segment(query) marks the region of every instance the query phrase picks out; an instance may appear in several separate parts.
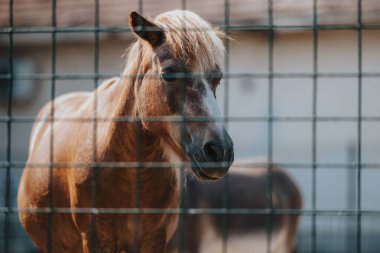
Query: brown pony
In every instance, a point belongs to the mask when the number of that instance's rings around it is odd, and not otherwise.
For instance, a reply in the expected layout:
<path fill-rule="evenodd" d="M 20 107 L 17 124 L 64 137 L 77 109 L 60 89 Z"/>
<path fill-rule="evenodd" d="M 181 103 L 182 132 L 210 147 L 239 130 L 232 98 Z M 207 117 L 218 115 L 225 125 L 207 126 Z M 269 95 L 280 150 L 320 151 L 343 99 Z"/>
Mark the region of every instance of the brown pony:
<path fill-rule="evenodd" d="M 215 91 L 221 79 L 221 68 L 224 50 L 221 39 L 223 35 L 194 13 L 186 11 L 172 11 L 162 14 L 151 22 L 134 11 L 130 15 L 130 28 L 140 38 L 130 47 L 126 67 L 121 77 L 108 80 L 92 93 L 74 93 L 62 96 L 49 103 L 41 110 L 33 127 L 28 160 L 19 185 L 18 197 L 19 217 L 23 226 L 35 244 L 41 252 L 96 252 L 100 253 L 115 252 L 141 252 L 146 253 L 165 252 L 167 243 L 174 232 L 177 222 L 177 215 L 166 212 L 136 214 L 125 211 L 139 208 L 143 210 L 175 208 L 179 207 L 179 175 L 178 162 L 186 162 L 198 178 L 204 180 L 219 179 L 225 175 L 233 161 L 233 144 L 222 124 L 216 118 L 219 114 L 215 98 Z M 133 168 L 119 168 L 125 164 L 135 164 Z M 158 168 L 159 164 L 169 164 L 168 168 Z M 54 213 L 46 212 L 50 206 Z"/>

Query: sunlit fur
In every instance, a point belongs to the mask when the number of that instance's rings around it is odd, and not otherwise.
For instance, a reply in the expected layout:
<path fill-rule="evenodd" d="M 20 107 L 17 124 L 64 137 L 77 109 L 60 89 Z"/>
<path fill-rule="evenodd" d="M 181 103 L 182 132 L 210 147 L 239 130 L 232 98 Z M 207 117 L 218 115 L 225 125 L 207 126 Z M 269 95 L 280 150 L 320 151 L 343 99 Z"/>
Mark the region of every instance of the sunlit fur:
<path fill-rule="evenodd" d="M 153 66 L 154 50 L 146 41 L 139 39 L 130 47 L 126 66 L 121 77 L 105 81 L 95 92 L 78 92 L 59 97 L 42 108 L 32 130 L 31 144 L 28 159 L 20 181 L 18 196 L 19 217 L 22 225 L 37 247 L 42 252 L 62 253 L 67 252 L 75 253 L 90 252 L 92 241 L 96 253 L 127 252 L 134 252 L 135 242 L 139 242 L 139 253 L 160 253 L 165 252 L 167 241 L 173 236 L 179 215 L 166 213 L 152 214 L 93 214 L 88 212 L 82 213 L 55 213 L 51 216 L 45 213 L 37 212 L 35 208 L 63 208 L 69 210 L 90 210 L 96 201 L 96 208 L 109 208 L 116 209 L 137 208 L 174 209 L 179 207 L 178 170 L 173 168 L 162 169 L 141 166 L 137 168 L 121 168 L 105 165 L 111 162 L 115 164 L 126 163 L 135 164 L 136 159 L 144 164 L 188 161 L 178 143 L 178 137 L 172 137 L 171 128 L 166 123 L 148 124 L 138 121 L 129 122 L 110 120 L 117 118 L 136 118 L 145 115 L 171 116 L 164 90 L 158 80 L 138 77 L 147 73 L 159 74 L 159 67 Z M 182 11 L 173 11 L 161 15 L 154 20 L 161 27 L 167 30 L 164 45 L 173 50 L 178 58 L 191 66 L 190 71 L 210 71 L 217 65 L 221 66 L 223 55 L 222 33 L 212 29 L 208 23 L 193 13 Z M 53 106 L 55 118 L 71 120 L 67 121 L 55 120 L 53 125 L 50 121 Z M 51 170 L 51 161 L 65 166 Z M 95 199 L 93 193 L 93 178 L 97 178 Z M 94 126 L 93 120 L 94 115 L 102 119 Z M 138 177 L 141 187 L 137 191 L 136 182 Z M 95 169 L 91 166 L 96 162 L 100 167 Z M 35 169 L 31 164 L 41 164 Z M 146 114 L 145 108 L 152 109 Z M 176 32 L 171 29 L 181 28 Z M 141 154 L 138 159 L 136 153 Z"/>

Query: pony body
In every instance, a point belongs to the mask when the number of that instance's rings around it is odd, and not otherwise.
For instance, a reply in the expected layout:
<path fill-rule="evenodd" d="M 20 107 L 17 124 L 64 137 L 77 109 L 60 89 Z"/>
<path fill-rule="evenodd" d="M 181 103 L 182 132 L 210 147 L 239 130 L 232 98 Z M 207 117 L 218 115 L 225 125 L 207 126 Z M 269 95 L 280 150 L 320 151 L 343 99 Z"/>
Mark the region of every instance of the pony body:
<path fill-rule="evenodd" d="M 166 168 L 147 166 L 120 168 L 119 163 L 131 163 L 142 162 L 146 164 L 184 162 L 191 163 L 191 169 L 199 179 L 211 180 L 223 177 L 234 160 L 232 142 L 222 125 L 215 120 L 200 122 L 185 122 L 154 120 L 163 116 L 212 117 L 210 108 L 215 109 L 215 89 L 221 78 L 190 77 L 185 79 L 164 77 L 168 71 L 192 73 L 198 71 L 219 72 L 223 49 L 218 33 L 213 31 L 209 24 L 193 13 L 184 11 L 172 11 L 161 15 L 151 22 L 135 12 L 131 13 L 130 26 L 140 39 L 130 48 L 127 65 L 121 77 L 106 81 L 94 92 L 73 93 L 59 97 L 42 108 L 33 127 L 28 160 L 20 182 L 18 197 L 19 216 L 23 226 L 37 247 L 42 252 L 136 252 L 165 252 L 167 243 L 175 231 L 178 215 L 163 212 L 156 214 L 128 213 L 129 208 L 153 208 L 158 209 L 179 208 L 179 170 L 170 166 Z M 206 48 L 211 49 L 201 65 L 183 42 L 198 38 L 193 44 L 197 47 L 191 49 L 195 55 Z M 170 28 L 192 28 L 192 32 L 171 35 Z M 121 210 L 117 214 L 110 212 L 90 213 L 91 207 L 103 210 Z M 190 35 L 206 25 L 209 30 L 199 37 Z M 53 213 L 42 213 L 40 208 L 53 208 Z M 217 166 L 203 165 L 208 162 Z M 60 212 L 56 210 L 71 210 L 68 212 Z M 172 67 L 181 65 L 181 70 Z M 180 95 L 181 84 L 184 90 Z M 40 167 L 30 166 L 39 163 Z"/>

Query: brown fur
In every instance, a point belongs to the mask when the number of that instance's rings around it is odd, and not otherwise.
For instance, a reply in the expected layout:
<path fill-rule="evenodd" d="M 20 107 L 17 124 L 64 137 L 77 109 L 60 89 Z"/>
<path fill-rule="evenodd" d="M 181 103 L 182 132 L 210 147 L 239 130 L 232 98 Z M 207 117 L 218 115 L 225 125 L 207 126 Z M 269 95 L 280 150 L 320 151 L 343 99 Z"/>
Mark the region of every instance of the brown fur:
<path fill-rule="evenodd" d="M 156 25 L 133 12 L 131 16 L 131 27 L 141 39 L 135 43 L 130 51 L 127 65 L 122 77 L 110 80 L 100 85 L 96 91 L 89 93 L 74 93 L 60 97 L 49 103 L 41 110 L 33 127 L 30 149 L 27 165 L 22 174 L 18 194 L 19 217 L 23 226 L 37 247 L 42 252 L 95 252 L 99 253 L 116 252 L 133 252 L 137 247 L 141 253 L 165 252 L 167 242 L 174 232 L 177 221 L 177 215 L 164 213 L 154 214 L 110 214 L 102 213 L 94 215 L 88 212 L 78 212 L 92 208 L 130 210 L 129 208 L 154 208 L 163 209 L 178 208 L 178 171 L 174 168 L 159 169 L 150 167 L 130 168 L 119 168 L 112 166 L 120 162 L 172 162 L 174 157 L 189 163 L 191 152 L 198 152 L 196 158 L 205 159 L 199 150 L 183 150 L 179 137 L 178 124 L 170 122 L 150 122 L 146 117 L 175 116 L 168 102 L 168 85 L 157 77 L 161 70 L 163 61 L 168 58 L 173 58 L 174 46 L 163 38 L 163 29 L 155 34 L 138 32 L 134 26 L 139 23 L 136 19 L 143 20 L 142 25 Z M 195 135 L 190 139 L 201 142 L 208 136 L 207 131 L 213 131 L 215 123 L 204 123 L 194 134 L 189 127 L 188 135 Z M 221 177 L 227 172 L 228 168 L 208 170 L 200 166 L 195 169 L 203 171 L 203 177 L 214 179 Z M 232 143 L 229 138 L 220 144 L 226 149 L 224 159 L 231 164 L 233 157 Z M 190 14 L 197 21 L 207 23 L 194 14 L 177 11 L 175 15 L 180 18 Z M 184 62 L 183 57 L 174 59 L 194 71 L 193 62 Z M 125 117 L 139 118 L 141 121 L 117 121 L 112 119 Z M 185 101 L 189 101 L 198 106 L 203 103 L 187 96 Z M 41 208 L 55 208 L 53 214 L 43 213 Z M 189 116 L 200 116 L 192 113 L 201 111 L 193 108 L 187 110 Z M 96 117 L 105 120 L 98 120 L 94 127 L 95 100 L 97 102 Z M 58 213 L 57 208 L 67 208 L 71 213 Z M 167 53 L 160 56 L 157 52 L 167 47 Z M 30 165 L 37 163 L 42 164 L 39 169 Z M 91 167 L 93 163 L 98 163 L 98 168 Z M 217 44 L 219 37 L 212 35 Z M 166 39 L 170 38 L 170 34 L 166 33 Z M 54 115 L 54 123 L 49 122 Z M 137 189 L 137 178 L 140 183 Z M 212 61 L 213 66 L 218 64 Z M 101 166 L 108 163 L 112 165 Z M 195 79 L 190 83 L 196 83 Z"/>
<path fill-rule="evenodd" d="M 55 163 L 78 163 L 89 164 L 93 161 L 92 152 L 93 123 L 67 123 L 57 121 L 54 127 L 54 153 L 53 158 Z M 53 207 L 78 208 L 92 208 L 91 198 L 92 186 L 91 182 L 93 169 L 80 168 L 54 168 L 53 181 Z M 135 207 L 136 200 L 133 194 L 137 169 L 99 168 L 96 172 L 98 181 L 96 185 L 96 208 L 130 208 Z M 98 123 L 97 162 L 136 162 L 135 147 L 136 140 L 134 134 L 137 127 L 142 128 L 136 123 L 111 122 Z M 89 241 L 91 226 L 91 214 L 54 214 L 52 222 L 52 252 L 85 252 L 87 247 L 84 243 Z M 177 208 L 177 183 L 175 179 L 175 171 L 149 168 L 141 168 L 140 206 L 144 208 Z M 121 215 L 97 215 L 96 220 L 96 252 L 114 252 L 122 249 L 128 252 L 132 249 L 133 241 L 133 235 L 120 241 L 115 234 L 128 235 L 133 227 L 135 218 L 131 215 Z M 20 183 L 18 202 L 19 208 L 49 207 L 49 168 L 32 168 L 26 167 Z M 139 232 L 139 242 L 156 241 L 160 242 L 160 249 L 154 249 L 154 245 L 141 245 L 141 252 L 161 252 L 163 243 L 170 238 L 172 231 L 167 230 L 167 224 L 176 222 L 176 215 L 140 215 Z M 21 212 L 20 219 L 25 228 L 41 252 L 46 252 L 48 224 L 48 214 Z M 113 80 L 113 84 L 108 89 L 101 87 L 98 92 L 99 102 L 104 99 L 115 102 L 108 104 L 107 108 L 99 108 L 99 117 L 111 117 L 105 113 L 115 107 L 118 112 L 113 116 L 136 115 L 133 111 L 127 113 L 124 108 L 131 108 L 131 106 L 117 106 L 117 99 L 111 98 L 120 92 L 133 101 L 133 95 L 125 94 L 129 85 L 125 82 Z M 142 129 L 141 142 L 141 155 L 145 162 L 152 162 L 163 161 L 164 157 L 160 143 Z M 28 163 L 36 162 L 49 164 L 49 138 L 51 133 L 47 122 L 41 131 L 46 138 L 40 138 L 29 156 Z M 55 116 L 59 117 L 63 112 L 76 114 L 85 99 L 91 107 L 94 93 L 86 97 L 80 96 L 65 100 L 58 99 L 55 103 Z M 77 116 L 91 118 L 91 110 L 87 109 Z M 156 231 L 158 238 L 144 238 L 154 233 L 145 233 L 148 227 L 150 232 Z M 40 114 L 50 110 L 50 103 L 42 110 Z M 159 182 L 159 186 L 151 185 L 155 182 Z"/>

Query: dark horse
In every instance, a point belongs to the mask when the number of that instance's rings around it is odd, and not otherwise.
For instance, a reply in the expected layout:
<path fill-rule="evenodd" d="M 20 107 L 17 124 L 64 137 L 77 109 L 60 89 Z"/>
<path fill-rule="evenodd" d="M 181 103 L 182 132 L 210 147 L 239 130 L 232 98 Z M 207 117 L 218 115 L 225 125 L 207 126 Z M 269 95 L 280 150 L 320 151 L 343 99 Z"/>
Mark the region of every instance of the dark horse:
<path fill-rule="evenodd" d="M 233 161 L 233 144 L 222 124 L 215 118 L 219 115 L 215 93 L 222 76 L 221 71 L 224 49 L 222 41 L 223 34 L 191 11 L 173 11 L 162 14 L 151 22 L 134 11 L 130 16 L 130 27 L 139 39 L 129 49 L 126 67 L 121 77 L 106 81 L 94 92 L 74 93 L 62 96 L 49 103 L 41 110 L 33 127 L 28 160 L 19 185 L 18 198 L 19 216 L 23 226 L 37 247 L 42 252 L 95 252 L 99 253 L 132 252 L 138 242 L 139 252 L 145 253 L 166 252 L 166 244 L 175 231 L 178 215 L 163 212 L 158 214 L 144 213 L 140 214 L 121 212 L 117 214 L 101 212 L 94 217 L 88 210 L 128 210 L 132 208 L 153 209 L 179 208 L 179 162 L 184 162 L 191 167 L 197 178 L 204 180 L 220 179 L 225 175 Z M 119 168 L 111 164 L 133 164 L 137 161 L 143 162 L 141 167 Z M 41 208 L 55 207 L 58 213 L 48 214 L 41 212 Z M 146 165 L 168 163 L 170 168 L 159 168 Z M 94 127 L 95 107 L 97 118 L 101 118 Z M 193 120 L 200 117 L 209 119 L 201 121 Z M 141 184 L 137 190 L 136 183 L 137 178 Z M 140 120 L 112 120 L 116 118 Z M 37 169 L 33 164 L 42 164 Z M 190 120 L 180 122 L 183 117 Z M 58 212 L 67 208 L 68 212 Z M 54 115 L 54 124 L 50 122 Z M 94 163 L 100 168 L 93 168 Z M 96 184 L 91 180 L 96 177 Z"/>
<path fill-rule="evenodd" d="M 272 179 L 272 205 L 274 209 L 298 211 L 302 208 L 302 197 L 299 189 L 291 177 L 284 170 L 277 166 L 273 167 L 270 175 L 267 168 L 258 166 L 240 167 L 233 165 L 230 170 L 228 177 L 223 180 L 228 180 L 228 190 L 225 194 L 222 180 L 204 184 L 190 179 L 186 191 L 185 208 L 223 208 L 223 197 L 228 196 L 228 207 L 234 209 L 254 209 L 260 211 L 270 208 L 269 201 L 269 174 Z M 228 214 L 227 227 L 228 240 L 227 245 L 227 252 L 236 253 L 244 252 L 265 253 L 291 253 L 295 251 L 297 245 L 298 227 L 300 214 L 274 214 L 270 223 L 269 216 L 264 213 L 258 214 Z M 215 215 L 185 214 L 183 235 L 184 239 L 184 253 L 218 253 L 223 252 L 223 215 Z M 175 235 L 169 245 L 171 253 L 177 252 L 178 244 L 178 235 Z M 270 225 L 271 229 L 270 251 L 268 251 L 267 234 Z"/>

